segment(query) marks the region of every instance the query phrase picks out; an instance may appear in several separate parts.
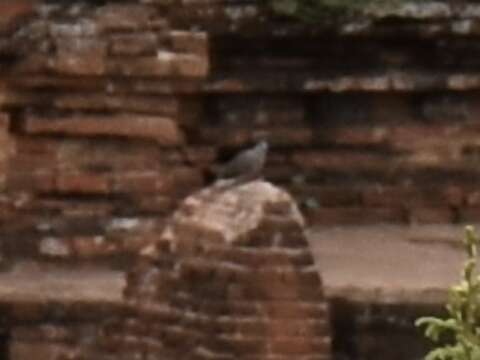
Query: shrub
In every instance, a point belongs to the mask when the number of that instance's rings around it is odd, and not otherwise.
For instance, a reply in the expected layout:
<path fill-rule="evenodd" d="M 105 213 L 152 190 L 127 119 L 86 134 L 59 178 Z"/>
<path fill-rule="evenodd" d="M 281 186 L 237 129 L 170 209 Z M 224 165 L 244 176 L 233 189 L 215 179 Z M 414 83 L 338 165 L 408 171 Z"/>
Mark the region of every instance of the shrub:
<path fill-rule="evenodd" d="M 425 317 L 421 318 L 416 321 L 416 326 L 425 327 L 425 336 L 439 345 L 426 355 L 426 360 L 480 360 L 480 277 L 477 272 L 477 255 L 479 240 L 472 226 L 468 226 L 465 231 L 464 244 L 467 255 L 467 259 L 464 265 L 460 283 L 450 288 L 446 307 L 448 318 L 444 319 L 433 317 Z"/>

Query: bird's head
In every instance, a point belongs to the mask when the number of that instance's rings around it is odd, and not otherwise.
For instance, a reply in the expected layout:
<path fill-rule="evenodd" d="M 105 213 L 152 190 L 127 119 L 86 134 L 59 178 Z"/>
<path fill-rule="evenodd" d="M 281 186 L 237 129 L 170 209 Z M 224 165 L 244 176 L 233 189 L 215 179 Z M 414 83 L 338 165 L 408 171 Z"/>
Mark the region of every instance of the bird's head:
<path fill-rule="evenodd" d="M 257 149 L 258 149 L 263 152 L 267 152 L 268 150 L 268 146 L 269 148 L 268 142 L 266 140 L 262 140 L 256 145 Z"/>

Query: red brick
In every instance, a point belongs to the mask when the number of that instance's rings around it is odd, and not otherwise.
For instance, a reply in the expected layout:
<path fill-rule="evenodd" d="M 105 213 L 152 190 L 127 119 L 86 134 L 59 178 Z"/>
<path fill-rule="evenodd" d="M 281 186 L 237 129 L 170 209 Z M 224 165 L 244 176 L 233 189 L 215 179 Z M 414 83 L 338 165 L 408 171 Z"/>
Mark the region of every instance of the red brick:
<path fill-rule="evenodd" d="M 26 156 L 35 156 L 40 155 L 45 156 L 49 156 L 50 161 L 54 161 L 56 156 L 59 145 L 57 141 L 49 139 L 41 138 L 33 138 L 30 136 L 15 136 L 15 152 L 18 154 L 26 154 Z"/>
<path fill-rule="evenodd" d="M 319 141 L 331 144 L 354 145 L 360 146 L 363 145 L 382 145 L 387 143 L 388 135 L 388 131 L 386 131 L 384 127 L 373 128 L 359 127 L 337 127 L 333 129 L 325 129 L 322 133 Z"/>
<path fill-rule="evenodd" d="M 43 193 L 52 192 L 56 190 L 56 186 L 55 181 L 56 175 L 54 171 L 48 170 L 42 170 L 30 169 L 30 171 L 10 171 L 7 178 L 6 183 L 6 188 L 11 191 L 17 190 L 38 192 Z"/>
<path fill-rule="evenodd" d="M 317 339 L 313 339 L 309 337 L 286 337 L 282 340 L 275 340 L 270 342 L 270 348 L 272 353 L 290 356 L 301 355 L 309 355 L 330 354 L 330 341 L 328 337 Z"/>
<path fill-rule="evenodd" d="M 23 125 L 26 132 L 34 134 L 56 134 L 54 133 L 82 136 L 91 136 L 102 135 L 151 139 L 164 146 L 173 146 L 182 144 L 184 140 L 183 134 L 175 122 L 168 118 L 154 116 L 132 115 L 114 115 L 110 116 L 94 115 L 81 115 L 58 119 L 51 119 L 39 117 L 28 117 Z"/>
<path fill-rule="evenodd" d="M 170 77 L 175 75 L 174 62 L 174 56 L 171 52 L 155 57 L 146 56 L 133 58 L 109 59 L 107 65 L 107 72 L 112 75 L 119 75 L 132 77 L 133 76 Z"/>
<path fill-rule="evenodd" d="M 152 15 L 156 13 L 155 9 L 148 6 L 138 4 L 108 4 L 98 9 L 97 13 L 96 20 L 99 25 L 100 29 L 105 31 L 110 30 L 136 30 L 148 27 Z"/>
<path fill-rule="evenodd" d="M 74 347 L 70 347 L 64 344 L 52 343 L 43 341 L 35 342 L 30 342 L 12 341 L 9 352 L 9 358 L 17 360 L 27 360 L 33 357 L 40 359 L 68 359 L 78 357 L 78 350 Z"/>
<path fill-rule="evenodd" d="M 320 206 L 328 207 L 355 206 L 360 205 L 361 196 L 360 195 L 360 191 L 352 187 L 340 186 L 325 186 L 303 185 L 294 185 L 291 190 L 298 198 L 305 200 L 312 198 L 316 200 Z"/>
<path fill-rule="evenodd" d="M 173 71 L 173 75 L 184 77 L 198 78 L 202 78 L 207 76 L 209 72 L 209 59 L 206 55 L 202 56 L 186 54 L 179 54 L 175 55 L 172 61 Z"/>
<path fill-rule="evenodd" d="M 164 214 L 169 214 L 173 210 L 175 205 L 176 205 L 176 201 L 170 196 L 166 195 L 161 195 L 157 196 L 139 197 L 133 200 L 133 207 L 139 212 L 150 212 Z"/>
<path fill-rule="evenodd" d="M 47 308 L 44 303 L 29 299 L 22 299 L 12 303 L 11 314 L 12 318 L 17 321 L 24 322 L 37 322 L 44 321 L 48 318 Z"/>
<path fill-rule="evenodd" d="M 261 95 L 253 96 L 220 96 L 215 102 L 214 111 L 219 116 L 218 121 L 226 126 L 230 126 L 234 127 L 239 125 L 246 126 L 254 125 L 258 127 L 268 128 L 269 134 L 278 132 L 285 135 L 280 137 L 285 139 L 284 143 L 286 143 L 287 134 L 289 130 L 295 134 L 297 129 L 304 133 L 310 132 L 310 140 L 313 130 L 309 123 L 305 121 L 305 106 L 302 100 L 295 96 Z M 268 140 L 273 140 L 270 136 Z"/>
<path fill-rule="evenodd" d="M 283 337 L 299 337 L 312 338 L 320 336 L 328 336 L 330 333 L 330 325 L 327 316 L 323 319 L 304 319 L 300 320 L 288 319 L 273 320 L 268 322 L 269 328 L 269 334 L 272 338 Z"/>
<path fill-rule="evenodd" d="M 404 210 L 400 208 L 390 208 L 388 207 L 382 208 L 343 207 L 333 207 L 331 208 L 321 208 L 308 211 L 307 216 L 312 223 L 317 225 L 354 224 L 394 223 L 400 223 L 406 221 Z"/>
<path fill-rule="evenodd" d="M 291 162 L 302 169 L 320 169 L 337 170 L 347 172 L 362 170 L 379 171 L 386 171 L 392 166 L 391 161 L 388 161 L 383 154 L 379 153 L 375 154 L 369 153 L 361 153 L 354 151 L 328 151 L 312 150 L 298 151 L 299 150 L 293 152 L 291 158 Z"/>
<path fill-rule="evenodd" d="M 462 206 L 465 201 L 465 192 L 463 188 L 459 186 L 453 186 L 453 185 L 445 188 L 443 197 L 444 196 L 447 201 L 449 205 L 456 206 Z"/>
<path fill-rule="evenodd" d="M 451 205 L 452 206 L 458 206 L 462 204 L 464 196 L 462 190 L 458 187 L 453 186 L 441 187 L 433 187 L 425 188 L 422 186 L 410 187 L 394 186 L 385 186 L 381 185 L 364 189 L 362 196 L 363 201 L 366 206 L 400 206 L 411 207 L 415 206 L 426 207 Z"/>
<path fill-rule="evenodd" d="M 160 193 L 180 196 L 191 193 L 192 191 L 201 187 L 204 183 L 203 174 L 198 169 L 186 167 L 176 167 L 178 168 L 167 169 L 158 177 L 157 188 Z"/>
<path fill-rule="evenodd" d="M 111 44 L 111 53 L 118 55 L 138 55 L 153 54 L 157 47 L 158 38 L 157 35 L 151 32 L 146 32 L 142 33 L 138 33 L 118 34 L 113 35 L 109 40 Z"/>
<path fill-rule="evenodd" d="M 62 74 L 75 75 L 103 75 L 106 71 L 106 66 L 107 48 L 105 42 L 91 38 L 66 38 L 58 40 L 56 44 L 57 52 L 54 58 L 50 61 L 49 65 L 52 70 Z"/>
<path fill-rule="evenodd" d="M 153 193 L 157 192 L 157 184 L 160 174 L 156 172 L 141 172 L 137 173 L 121 173 L 114 176 L 113 181 L 113 185 L 112 190 L 115 192 L 122 192 L 149 193 Z"/>
<path fill-rule="evenodd" d="M 470 223 L 476 223 L 480 222 L 480 207 L 478 206 L 473 206 L 471 207 L 461 208 L 459 212 L 460 220 L 460 221 Z"/>
<path fill-rule="evenodd" d="M 272 125 L 272 129 L 268 129 L 268 138 L 270 143 L 275 146 L 304 146 L 310 144 L 315 140 L 315 136 L 313 130 L 309 128 L 295 127 L 281 127 Z"/>
<path fill-rule="evenodd" d="M 418 189 L 397 187 L 385 186 L 374 186 L 376 187 L 367 188 L 362 191 L 362 201 L 367 207 L 374 206 L 385 206 L 390 207 L 394 206 L 399 207 L 408 204 L 410 200 L 414 197 L 418 196 Z"/>
<path fill-rule="evenodd" d="M 82 236 L 75 236 L 72 240 L 73 247 L 73 251 L 75 255 L 81 258 L 91 258 L 110 255 L 120 251 L 119 250 L 118 244 L 116 245 L 107 241 L 105 237 L 99 235 L 90 237 Z"/>
<path fill-rule="evenodd" d="M 58 167 L 60 171 L 70 171 L 74 172 L 89 171 L 93 169 L 98 169 L 104 171 L 111 171 L 113 175 L 119 175 L 123 173 L 137 173 L 158 172 L 162 170 L 167 166 L 173 166 L 185 162 L 179 149 L 175 149 L 170 147 L 161 148 L 154 142 L 135 142 L 117 141 L 120 139 L 108 137 L 96 141 L 86 138 L 78 138 L 65 140 L 59 149 L 58 160 Z M 124 150 L 128 145 L 128 151 Z"/>
<path fill-rule="evenodd" d="M 203 32 L 183 31 L 172 31 L 168 34 L 170 35 L 173 49 L 180 52 L 191 53 L 206 56 L 208 52 L 208 37 L 207 33 Z"/>
<path fill-rule="evenodd" d="M 115 204 L 106 200 L 102 201 L 97 201 L 93 200 L 88 202 L 78 201 L 67 199 L 50 199 L 35 199 L 36 210 L 53 211 L 58 212 L 67 217 L 105 217 L 112 214 Z"/>
<path fill-rule="evenodd" d="M 124 94 L 112 95 L 101 93 L 86 93 L 84 94 L 72 94 L 58 95 L 54 102 L 54 106 L 62 109 L 75 110 L 102 111 L 129 111 L 148 114 L 157 114 L 169 116 L 177 115 L 179 111 L 179 101 L 175 97 L 169 96 L 129 95 Z M 118 116 L 127 116 L 127 114 Z"/>
<path fill-rule="evenodd" d="M 10 29 L 13 26 L 17 24 L 18 20 L 34 14 L 36 6 L 41 0 L 16 0 L 15 2 L 11 2 L 7 1 L 0 2 L 0 12 L 2 15 L 0 18 L 0 33 Z"/>
<path fill-rule="evenodd" d="M 9 160 L 12 156 L 14 151 L 14 145 L 10 137 L 9 128 L 9 116 L 3 113 L 0 113 L 0 191 L 5 189 L 7 179 Z"/>
<path fill-rule="evenodd" d="M 185 150 L 185 154 L 187 161 L 195 165 L 207 166 L 213 163 L 217 157 L 217 151 L 215 147 L 209 146 L 188 146 Z"/>
<path fill-rule="evenodd" d="M 71 245 L 68 240 L 64 238 L 50 237 L 46 237 L 41 239 L 41 240 L 38 244 L 38 253 L 42 256 L 53 258 L 61 258 L 63 259 L 71 257 L 72 253 Z"/>
<path fill-rule="evenodd" d="M 412 223 L 448 223 L 452 223 L 454 219 L 454 213 L 450 208 L 446 207 L 433 208 L 431 207 L 416 207 L 409 209 L 410 213 L 409 217 Z"/>
<path fill-rule="evenodd" d="M 217 127 L 215 128 L 203 126 L 199 130 L 199 136 L 201 141 L 207 144 L 215 143 L 218 146 L 244 146 L 248 144 L 251 140 L 253 136 L 253 131 L 250 129 L 241 128 L 231 129 L 221 129 Z"/>
<path fill-rule="evenodd" d="M 276 319 L 297 319 L 301 318 L 320 319 L 324 319 L 328 317 L 329 308 L 327 302 L 321 302 L 317 301 L 311 302 L 296 302 L 280 300 L 275 300 L 268 302 L 264 302 L 260 309 L 260 313 Z"/>
<path fill-rule="evenodd" d="M 58 175 L 57 180 L 57 191 L 64 193 L 72 193 L 95 194 L 108 194 L 111 190 L 110 179 L 106 176 L 91 174 L 72 173 L 70 174 L 67 173 Z"/>
<path fill-rule="evenodd" d="M 8 130 L 10 123 L 10 117 L 8 113 L 6 113 L 0 112 L 0 130 L 3 131 Z"/>
<path fill-rule="evenodd" d="M 3 107 L 17 107 L 33 105 L 43 105 L 51 101 L 51 94 L 45 91 L 40 93 L 17 89 L 10 89 L 6 90 L 2 90 L 2 96 L 0 99 L 0 105 Z"/>
<path fill-rule="evenodd" d="M 468 206 L 477 207 L 480 205 L 480 191 L 472 191 L 474 192 L 469 192 L 467 195 L 467 201 L 466 201 Z"/>

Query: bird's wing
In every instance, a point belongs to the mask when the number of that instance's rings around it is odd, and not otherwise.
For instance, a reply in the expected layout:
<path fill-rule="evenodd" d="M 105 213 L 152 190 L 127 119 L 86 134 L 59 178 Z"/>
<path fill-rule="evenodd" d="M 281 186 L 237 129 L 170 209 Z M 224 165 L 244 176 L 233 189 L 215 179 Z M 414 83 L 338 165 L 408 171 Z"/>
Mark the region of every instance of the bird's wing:
<path fill-rule="evenodd" d="M 255 152 L 252 150 L 247 150 L 241 153 L 236 156 L 229 162 L 223 167 L 221 173 L 222 177 L 235 177 L 245 172 L 249 172 L 251 168 L 253 163 L 256 161 L 255 156 Z"/>

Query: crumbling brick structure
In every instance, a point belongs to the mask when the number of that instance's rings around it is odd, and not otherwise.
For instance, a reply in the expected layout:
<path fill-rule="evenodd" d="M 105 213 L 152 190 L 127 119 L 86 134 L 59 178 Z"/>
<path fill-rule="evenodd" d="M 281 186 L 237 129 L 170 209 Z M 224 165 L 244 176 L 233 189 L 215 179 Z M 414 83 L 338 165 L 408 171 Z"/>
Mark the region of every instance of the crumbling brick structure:
<path fill-rule="evenodd" d="M 185 196 L 209 182 L 209 169 L 264 134 L 272 145 L 266 169 L 266 178 L 291 190 L 313 225 L 396 223 L 409 224 L 473 222 L 478 220 L 477 124 L 479 79 L 475 40 L 478 18 L 478 4 L 441 2 L 410 4 L 394 9 L 371 9 L 357 19 L 308 25 L 275 16 L 261 1 L 56 1 L 24 0 L 1 3 L 3 16 L 0 25 L 0 131 L 1 236 L 1 251 L 6 258 L 101 260 L 125 267 L 125 260 L 140 248 L 149 235 L 161 230 L 163 220 Z"/>
<path fill-rule="evenodd" d="M 98 336 L 98 346 L 85 358 L 100 359 L 113 359 L 119 356 L 131 359 L 297 359 L 330 360 L 330 333 L 327 302 L 324 297 L 320 276 L 315 267 L 305 234 L 304 222 L 293 199 L 286 193 L 266 182 L 256 181 L 227 189 L 222 185 L 209 188 L 187 198 L 180 206 L 157 241 L 142 250 L 141 264 L 128 273 L 125 293 L 131 314 L 108 321 Z"/>
<path fill-rule="evenodd" d="M 3 294 L 16 287 L 3 287 L 17 279 L 16 264 L 24 261 L 70 266 L 77 271 L 87 263 L 97 266 L 86 279 L 92 282 L 110 268 L 127 269 L 141 247 L 156 241 L 166 219 L 184 197 L 208 184 L 209 167 L 222 161 L 260 135 L 267 135 L 272 146 L 265 174 L 267 179 L 291 191 L 313 225 L 394 223 L 407 226 L 411 224 L 476 222 L 480 219 L 478 123 L 480 79 L 478 69 L 479 4 L 472 1 L 441 1 L 421 2 L 386 10 L 370 9 L 359 18 L 310 26 L 273 15 L 260 1 L 223 0 L 117 0 L 0 0 L 0 264 L 8 281 L 0 282 Z M 70 357 L 80 353 L 71 341 L 101 318 L 113 313 L 134 316 L 119 304 L 119 279 L 111 294 L 100 293 L 87 298 L 82 287 L 74 302 L 60 290 L 51 297 L 38 289 L 18 297 L 1 297 L 0 355 L 13 339 L 15 357 L 30 356 L 23 344 L 50 343 L 60 346 L 49 350 Z M 439 234 L 427 229 L 425 239 L 437 239 Z M 373 344 L 371 333 L 359 332 Z M 76 284 L 80 279 L 74 275 L 66 277 Z M 58 269 L 49 268 L 52 277 L 58 276 Z"/>
<path fill-rule="evenodd" d="M 135 266 L 127 274 L 125 284 L 118 274 L 89 269 L 42 269 L 48 275 L 37 285 L 35 274 L 27 269 L 15 271 L 17 276 L 0 278 L 0 290 L 4 295 L 0 301 L 1 329 L 5 331 L 3 359 L 24 360 L 37 356 L 46 360 L 81 359 L 256 359 L 271 360 L 294 359 L 331 360 L 331 336 L 328 305 L 323 290 L 323 285 L 305 234 L 305 223 L 293 198 L 284 191 L 262 180 L 234 185 L 228 180 L 189 196 L 168 221 L 163 233 L 149 239 L 151 243 L 143 248 Z M 29 284 L 23 277 L 32 278 Z"/>

